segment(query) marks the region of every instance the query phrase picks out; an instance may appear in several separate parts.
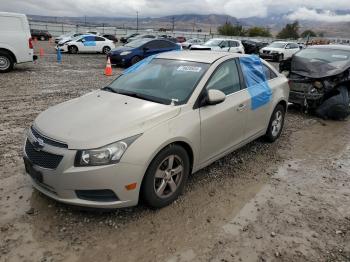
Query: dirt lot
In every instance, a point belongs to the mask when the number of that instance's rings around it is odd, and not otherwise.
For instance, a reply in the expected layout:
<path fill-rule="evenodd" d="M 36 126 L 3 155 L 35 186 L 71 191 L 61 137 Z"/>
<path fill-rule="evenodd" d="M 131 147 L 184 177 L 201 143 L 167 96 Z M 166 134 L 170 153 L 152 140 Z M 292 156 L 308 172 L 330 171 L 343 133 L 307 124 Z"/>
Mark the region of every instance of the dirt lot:
<path fill-rule="evenodd" d="M 250 144 L 191 176 L 183 196 L 171 206 L 155 211 L 142 206 L 103 213 L 91 210 L 83 210 L 56 203 L 32 189 L 28 176 L 24 175 L 21 153 L 25 128 L 29 127 L 36 115 L 48 107 L 104 86 L 113 79 L 103 76 L 105 55 L 64 55 L 62 64 L 56 64 L 52 48 L 43 43 L 39 43 L 45 50 L 45 56 L 35 64 L 21 65 L 15 71 L 0 76 L 0 261 L 305 261 L 350 261 L 350 122 L 323 121 L 305 115 L 290 107 L 283 136 L 275 144 L 267 144 L 259 140 Z M 121 70 L 114 68 L 115 75 Z"/>

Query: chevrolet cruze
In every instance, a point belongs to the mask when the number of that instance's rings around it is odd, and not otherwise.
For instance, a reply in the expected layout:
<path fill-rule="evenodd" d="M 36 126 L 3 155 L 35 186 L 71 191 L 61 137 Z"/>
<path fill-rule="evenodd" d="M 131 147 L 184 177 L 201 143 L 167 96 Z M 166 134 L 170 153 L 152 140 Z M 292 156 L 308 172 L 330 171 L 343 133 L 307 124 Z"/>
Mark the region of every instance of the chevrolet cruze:
<path fill-rule="evenodd" d="M 264 61 L 255 56 L 218 52 L 184 52 L 163 53 L 147 59 L 126 70 L 106 87 L 77 98 L 52 107 L 41 113 L 28 130 L 24 150 L 24 160 L 26 171 L 30 176 L 35 188 L 51 198 L 64 203 L 83 206 L 103 208 L 117 208 L 137 205 L 140 200 L 152 208 L 164 207 L 174 201 L 183 190 L 188 176 L 238 148 L 261 136 L 272 142 L 280 136 L 283 126 L 289 92 L 287 79 Z"/>

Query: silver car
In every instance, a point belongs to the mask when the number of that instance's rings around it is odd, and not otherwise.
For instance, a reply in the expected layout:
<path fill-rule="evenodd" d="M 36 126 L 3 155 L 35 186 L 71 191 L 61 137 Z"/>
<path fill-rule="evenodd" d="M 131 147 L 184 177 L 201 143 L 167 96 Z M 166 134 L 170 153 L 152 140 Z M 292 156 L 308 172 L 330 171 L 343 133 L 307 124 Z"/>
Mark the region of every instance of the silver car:
<path fill-rule="evenodd" d="M 46 195 L 58 201 L 75 205 L 103 208 L 117 208 L 137 205 L 140 199 L 151 207 L 158 208 L 166 206 L 175 200 L 183 190 L 188 176 L 238 148 L 261 136 L 272 142 L 280 136 L 283 126 L 289 91 L 288 80 L 267 63 L 256 56 L 252 56 L 220 52 L 184 52 L 165 53 L 147 59 L 126 70 L 108 86 L 80 97 L 52 107 L 41 113 L 28 130 L 24 150 L 24 161 L 27 173 L 31 176 L 34 187 Z"/>

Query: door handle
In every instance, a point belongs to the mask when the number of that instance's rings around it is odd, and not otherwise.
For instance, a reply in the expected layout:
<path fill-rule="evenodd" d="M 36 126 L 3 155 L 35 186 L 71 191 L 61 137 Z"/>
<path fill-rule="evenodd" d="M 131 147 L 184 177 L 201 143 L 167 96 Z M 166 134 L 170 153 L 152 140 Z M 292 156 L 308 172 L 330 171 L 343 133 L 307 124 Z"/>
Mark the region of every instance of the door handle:
<path fill-rule="evenodd" d="M 237 111 L 241 112 L 241 111 L 245 110 L 246 106 L 246 104 L 240 104 L 237 109 Z"/>

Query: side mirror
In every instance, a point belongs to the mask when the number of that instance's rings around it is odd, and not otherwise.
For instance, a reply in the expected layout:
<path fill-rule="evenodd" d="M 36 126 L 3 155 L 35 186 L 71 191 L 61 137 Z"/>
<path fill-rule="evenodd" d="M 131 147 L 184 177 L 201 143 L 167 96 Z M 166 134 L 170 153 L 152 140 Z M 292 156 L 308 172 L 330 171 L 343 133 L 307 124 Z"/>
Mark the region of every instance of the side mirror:
<path fill-rule="evenodd" d="M 215 105 L 224 102 L 226 98 L 226 96 L 222 91 L 215 89 L 211 89 L 207 91 L 207 93 L 206 104 L 211 105 Z"/>

